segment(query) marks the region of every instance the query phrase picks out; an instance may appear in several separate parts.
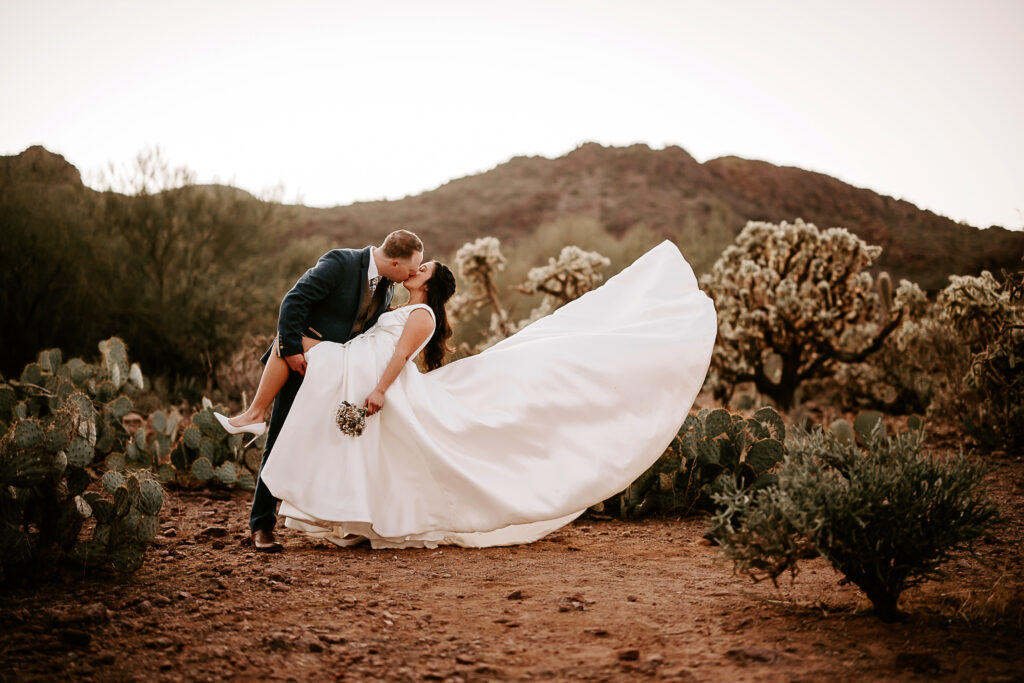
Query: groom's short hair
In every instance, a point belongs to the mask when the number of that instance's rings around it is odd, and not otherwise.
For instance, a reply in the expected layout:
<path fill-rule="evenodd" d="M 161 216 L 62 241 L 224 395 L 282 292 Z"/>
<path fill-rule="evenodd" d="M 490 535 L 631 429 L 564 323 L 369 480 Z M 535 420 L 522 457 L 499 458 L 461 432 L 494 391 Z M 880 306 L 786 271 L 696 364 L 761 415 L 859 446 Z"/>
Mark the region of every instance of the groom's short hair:
<path fill-rule="evenodd" d="M 405 259 L 409 258 L 416 252 L 423 252 L 424 250 L 422 242 L 418 236 L 411 232 L 403 229 L 399 229 L 390 233 L 382 243 L 381 248 L 386 257 L 397 259 Z"/>

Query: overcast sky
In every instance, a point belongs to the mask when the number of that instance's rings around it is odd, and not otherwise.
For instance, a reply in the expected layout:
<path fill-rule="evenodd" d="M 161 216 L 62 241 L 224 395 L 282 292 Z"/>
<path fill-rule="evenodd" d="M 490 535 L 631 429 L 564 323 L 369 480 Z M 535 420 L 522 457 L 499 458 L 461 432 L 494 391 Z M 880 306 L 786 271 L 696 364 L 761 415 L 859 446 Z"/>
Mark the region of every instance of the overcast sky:
<path fill-rule="evenodd" d="M 701 161 L 731 154 L 820 171 L 974 225 L 1024 226 L 1024 2 L 1017 0 L 804 1 L 517 0 L 513 2 L 426 0 L 415 2 L 109 1 L 0 0 L 0 154 L 14 154 L 35 143 L 63 155 L 89 178 L 110 162 L 124 167 L 142 148 L 158 146 L 173 164 L 191 167 L 202 181 L 222 181 L 259 193 L 283 184 L 285 200 L 323 206 L 417 194 L 451 179 L 484 171 L 516 155 L 560 156 L 582 143 L 680 145 Z"/>

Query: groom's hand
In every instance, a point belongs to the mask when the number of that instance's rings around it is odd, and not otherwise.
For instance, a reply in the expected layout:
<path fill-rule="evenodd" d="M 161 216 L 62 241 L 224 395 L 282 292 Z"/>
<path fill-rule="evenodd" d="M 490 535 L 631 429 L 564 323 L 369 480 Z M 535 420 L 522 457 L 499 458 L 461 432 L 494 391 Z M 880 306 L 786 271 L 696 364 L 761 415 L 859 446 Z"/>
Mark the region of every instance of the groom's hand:
<path fill-rule="evenodd" d="M 294 355 L 285 357 L 285 360 L 292 371 L 299 373 L 304 376 L 307 364 L 303 353 Z"/>

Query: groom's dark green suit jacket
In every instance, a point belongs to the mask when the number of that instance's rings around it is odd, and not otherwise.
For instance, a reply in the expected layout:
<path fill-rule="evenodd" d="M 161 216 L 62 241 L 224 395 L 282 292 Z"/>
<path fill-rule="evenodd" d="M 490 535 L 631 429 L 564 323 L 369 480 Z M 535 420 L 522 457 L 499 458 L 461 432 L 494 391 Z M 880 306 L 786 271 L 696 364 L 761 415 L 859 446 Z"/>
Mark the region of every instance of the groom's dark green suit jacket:
<path fill-rule="evenodd" d="M 301 336 L 307 336 L 313 339 L 343 343 L 352 338 L 354 326 L 365 290 L 368 286 L 367 277 L 371 254 L 371 246 L 361 250 L 336 249 L 324 254 L 315 266 L 301 276 L 282 301 L 279 314 L 277 343 L 280 355 L 285 357 L 302 353 Z M 383 298 L 378 297 L 379 304 L 376 310 L 371 311 L 363 330 L 370 328 L 390 304 L 393 292 L 388 279 L 383 277 L 378 284 L 378 290 L 385 287 Z"/>

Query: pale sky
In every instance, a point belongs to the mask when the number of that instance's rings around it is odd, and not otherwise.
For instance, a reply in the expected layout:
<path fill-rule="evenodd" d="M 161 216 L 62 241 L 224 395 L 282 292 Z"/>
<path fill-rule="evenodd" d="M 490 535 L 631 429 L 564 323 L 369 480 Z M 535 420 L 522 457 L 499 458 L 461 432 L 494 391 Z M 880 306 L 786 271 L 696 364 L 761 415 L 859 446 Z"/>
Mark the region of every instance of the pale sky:
<path fill-rule="evenodd" d="M 561 156 L 586 140 L 611 145 L 680 145 L 701 161 L 727 154 L 820 171 L 977 226 L 1024 227 L 1024 2 L 1017 0 L 774 1 L 563 0 L 374 2 L 278 1 L 0 0 L 0 154 L 15 154 L 36 143 L 63 155 L 89 179 L 110 163 L 125 167 L 143 148 L 159 146 L 170 163 L 193 168 L 201 182 L 228 182 L 258 194 L 281 184 L 285 200 L 324 206 L 416 194 L 458 177 L 485 171 L 517 155 Z"/>

